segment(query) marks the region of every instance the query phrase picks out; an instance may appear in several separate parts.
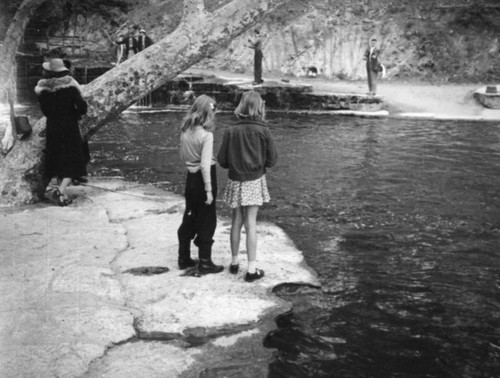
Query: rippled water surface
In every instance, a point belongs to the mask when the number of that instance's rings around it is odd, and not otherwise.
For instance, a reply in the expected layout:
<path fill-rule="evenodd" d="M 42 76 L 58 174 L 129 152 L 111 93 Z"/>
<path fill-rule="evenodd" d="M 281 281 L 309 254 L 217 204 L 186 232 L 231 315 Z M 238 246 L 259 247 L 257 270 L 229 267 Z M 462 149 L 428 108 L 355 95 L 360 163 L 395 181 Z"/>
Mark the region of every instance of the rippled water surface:
<path fill-rule="evenodd" d="M 437 122 L 271 114 L 269 118 L 280 155 L 279 163 L 267 176 L 273 202 L 261 209 L 260 218 L 275 222 L 285 229 L 305 255 L 308 263 L 321 277 L 322 289 L 304 288 L 280 292 L 295 303 L 294 310 L 277 318 L 278 329 L 267 336 L 263 345 L 278 349 L 270 365 L 271 377 L 500 377 L 500 125 L 493 123 Z M 184 170 L 178 159 L 178 127 L 183 113 L 144 114 L 127 113 L 100 131 L 91 142 L 92 175 L 122 175 L 128 179 L 155 184 L 182 194 L 184 182 Z M 220 128 L 216 131 L 216 150 L 223 130 L 233 118 L 229 115 L 219 115 Z M 225 172 L 219 169 L 219 187 L 225 186 Z M 219 212 L 228 215 L 227 209 L 219 202 Z"/>

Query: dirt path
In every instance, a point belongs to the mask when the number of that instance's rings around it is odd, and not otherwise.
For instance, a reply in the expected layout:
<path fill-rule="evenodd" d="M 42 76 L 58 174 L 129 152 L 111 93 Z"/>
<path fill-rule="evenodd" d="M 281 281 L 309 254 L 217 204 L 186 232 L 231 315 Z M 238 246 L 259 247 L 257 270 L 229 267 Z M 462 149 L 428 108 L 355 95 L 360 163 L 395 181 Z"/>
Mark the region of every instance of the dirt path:
<path fill-rule="evenodd" d="M 406 113 L 417 116 L 433 115 L 454 118 L 471 118 L 491 120 L 500 120 L 500 110 L 486 109 L 472 97 L 472 92 L 483 85 L 473 84 L 441 84 L 419 83 L 409 83 L 380 80 L 378 87 L 378 95 L 382 96 L 387 110 L 392 114 Z M 367 83 L 363 81 L 352 82 L 327 79 L 322 77 L 310 78 L 288 78 L 274 74 L 264 74 L 264 80 L 280 81 L 283 79 L 288 80 L 292 83 L 311 84 L 315 92 L 320 92 L 365 94 L 367 90 Z M 212 74 L 219 77 L 228 79 L 245 78 L 251 81 L 252 77 L 248 74 L 239 74 L 222 71 L 209 71 L 194 68 L 187 71 L 196 74 Z"/>

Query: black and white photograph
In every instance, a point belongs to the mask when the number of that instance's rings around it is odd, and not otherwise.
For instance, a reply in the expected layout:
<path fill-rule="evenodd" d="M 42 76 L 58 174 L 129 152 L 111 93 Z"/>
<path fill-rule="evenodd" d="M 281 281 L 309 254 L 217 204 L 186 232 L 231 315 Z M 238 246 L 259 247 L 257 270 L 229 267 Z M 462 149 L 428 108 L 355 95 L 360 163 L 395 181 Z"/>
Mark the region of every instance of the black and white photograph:
<path fill-rule="evenodd" d="M 500 378 L 500 0 L 0 0 L 0 378 Z"/>

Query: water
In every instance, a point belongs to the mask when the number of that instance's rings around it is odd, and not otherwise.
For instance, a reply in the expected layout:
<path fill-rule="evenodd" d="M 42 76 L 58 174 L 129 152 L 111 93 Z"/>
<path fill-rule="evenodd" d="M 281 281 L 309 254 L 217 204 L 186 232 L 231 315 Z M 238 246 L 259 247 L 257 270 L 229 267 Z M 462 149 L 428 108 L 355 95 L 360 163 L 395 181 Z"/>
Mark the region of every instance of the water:
<path fill-rule="evenodd" d="M 413 121 L 271 114 L 269 118 L 280 156 L 279 164 L 267 174 L 272 202 L 262 208 L 258 218 L 274 222 L 285 229 L 305 255 L 307 262 L 320 276 L 322 290 L 301 287 L 279 289 L 279 293 L 294 302 L 294 310 L 277 318 L 278 329 L 267 336 L 263 345 L 277 350 L 270 365 L 270 377 L 500 377 L 500 127 L 493 123 Z M 149 182 L 181 194 L 184 186 L 184 170 L 178 158 L 178 129 L 183 113 L 151 114 L 127 113 L 100 131 L 91 142 L 92 175 L 119 175 L 134 181 Z M 231 115 L 219 115 L 220 128 L 216 132 L 216 151 L 224 128 L 232 120 Z M 226 171 L 219 169 L 219 187 L 224 188 Z M 228 215 L 227 208 L 219 202 L 219 213 Z"/>

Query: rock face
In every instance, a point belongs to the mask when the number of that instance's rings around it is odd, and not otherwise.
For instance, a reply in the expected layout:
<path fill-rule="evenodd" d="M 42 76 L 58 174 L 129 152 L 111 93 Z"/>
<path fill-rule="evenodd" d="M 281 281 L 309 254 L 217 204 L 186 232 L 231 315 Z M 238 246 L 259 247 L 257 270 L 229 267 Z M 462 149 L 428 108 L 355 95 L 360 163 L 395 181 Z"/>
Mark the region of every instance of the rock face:
<path fill-rule="evenodd" d="M 264 70 L 283 73 L 295 76 L 306 76 L 309 68 L 314 67 L 320 75 L 328 77 L 340 77 L 344 79 L 358 79 L 366 77 L 363 55 L 367 38 L 377 31 L 374 25 L 367 27 L 363 20 L 353 13 L 353 9 L 344 4 L 331 4 L 327 1 L 320 1 L 309 5 L 305 10 L 305 14 L 298 15 L 285 24 L 277 20 L 262 27 L 264 38 Z M 251 70 L 252 52 L 242 41 L 246 41 L 250 34 L 232 42 L 227 51 L 220 54 L 211 63 L 214 67 L 231 68 L 238 70 Z"/>
<path fill-rule="evenodd" d="M 426 1 L 402 0 L 397 2 L 390 0 L 308 0 L 304 1 L 285 1 L 282 6 L 264 19 L 258 26 L 264 36 L 264 72 L 269 71 L 299 76 L 306 74 L 309 67 L 315 67 L 320 75 L 342 79 L 362 79 L 366 77 L 363 56 L 369 38 L 374 36 L 378 38 L 382 52 L 382 59 L 388 70 L 388 78 L 417 78 L 459 82 L 466 81 L 478 81 L 500 77 L 500 63 L 498 31 L 500 27 L 500 7 L 497 0 L 468 1 L 456 0 Z M 119 20 L 142 25 L 156 41 L 177 26 L 181 9 L 178 0 L 135 0 L 131 12 Z M 243 73 L 252 71 L 252 50 L 246 47 L 251 29 L 231 42 L 225 50 L 200 64 L 201 68 L 220 69 Z M 88 41 L 101 38 L 95 30 L 109 30 L 109 24 L 98 28 L 94 22 L 91 29 L 82 22 L 80 29 L 82 34 L 88 33 Z M 229 2 L 228 0 L 205 0 L 207 8 L 212 9 Z"/>
<path fill-rule="evenodd" d="M 483 81 L 485 76 L 500 76 L 498 51 L 499 43 L 496 30 L 500 27 L 500 7 L 493 1 L 482 1 L 482 7 L 472 5 L 468 8 L 460 1 L 434 2 L 394 1 L 383 0 L 369 1 L 345 1 L 321 0 L 294 4 L 290 2 L 263 23 L 261 28 L 264 32 L 264 69 L 297 76 L 305 76 L 309 67 L 315 67 L 322 76 L 353 80 L 366 78 L 363 54 L 371 37 L 377 37 L 382 53 L 382 62 L 386 65 L 388 78 L 410 78 L 437 79 L 448 81 Z M 228 49 L 206 64 L 214 68 L 221 67 L 227 69 L 251 71 L 251 52 L 245 45 L 248 34 L 232 42 Z M 451 62 L 449 57 L 455 57 Z"/>
<path fill-rule="evenodd" d="M 0 289 L 2 296 L 0 307 L 0 377 L 149 377 L 214 376 L 221 372 L 234 376 L 267 376 L 267 360 L 273 351 L 262 347 L 262 339 L 274 326 L 274 316 L 290 309 L 290 304 L 272 293 L 272 288 L 287 281 L 319 286 L 316 276 L 304 263 L 303 257 L 283 231 L 274 225 L 258 223 L 259 267 L 267 271 L 264 279 L 250 284 L 243 280 L 246 264 L 246 254 L 242 250 L 240 272 L 234 276 L 226 270 L 219 274 L 198 277 L 177 269 L 177 229 L 181 221 L 184 204 L 184 198 L 155 188 L 117 181 L 92 181 L 92 187 L 71 187 L 71 195 L 79 195 L 71 206 L 63 208 L 46 203 L 0 213 L 0 258 Z M 220 218 L 215 238 L 213 260 L 227 267 L 230 262 L 229 233 L 230 221 Z"/>
<path fill-rule="evenodd" d="M 413 78 L 460 82 L 482 82 L 500 77 L 500 63 L 498 31 L 500 27 L 500 6 L 497 0 L 464 1 L 460 0 L 423 1 L 405 0 L 308 0 L 298 1 L 286 0 L 281 7 L 268 16 L 257 26 L 264 35 L 264 71 L 299 76 L 305 75 L 310 67 L 315 67 L 319 75 L 346 80 L 362 79 L 366 77 L 363 56 L 369 38 L 374 36 L 378 38 L 382 52 L 382 59 L 388 70 L 388 78 Z M 85 43 L 83 49 L 89 54 L 86 64 L 91 65 L 106 55 L 109 62 L 113 61 L 113 48 L 108 36 L 114 36 L 127 29 L 127 25 L 137 24 L 146 29 L 153 40 L 158 41 L 178 26 L 182 11 L 182 2 L 177 0 L 130 0 L 130 12 L 122 15 L 117 9 L 113 24 L 97 15 L 93 17 L 77 17 L 69 21 L 68 31 L 60 30 L 57 34 L 79 35 Z M 220 69 L 242 73 L 252 71 L 252 50 L 246 47 L 248 38 L 253 31 L 249 30 L 234 40 L 222 51 L 201 63 L 200 68 Z M 210 12 L 227 4 L 231 0 L 205 0 L 206 7 Z"/>

